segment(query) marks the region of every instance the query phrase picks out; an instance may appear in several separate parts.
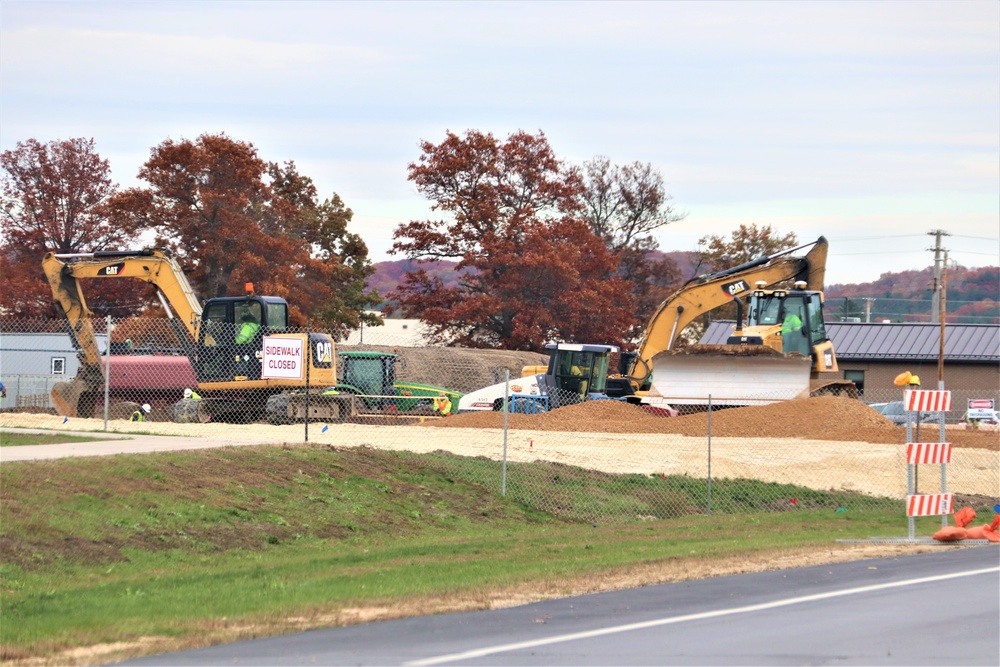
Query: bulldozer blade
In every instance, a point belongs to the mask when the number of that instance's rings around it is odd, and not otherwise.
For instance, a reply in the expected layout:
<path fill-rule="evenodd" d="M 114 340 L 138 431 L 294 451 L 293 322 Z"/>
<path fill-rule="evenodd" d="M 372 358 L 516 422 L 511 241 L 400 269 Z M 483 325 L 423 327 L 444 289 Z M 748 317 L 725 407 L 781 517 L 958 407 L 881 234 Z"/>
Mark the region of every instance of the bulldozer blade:
<path fill-rule="evenodd" d="M 660 396 L 673 405 L 705 405 L 710 397 L 713 405 L 730 406 L 758 405 L 809 396 L 811 358 L 796 354 L 786 356 L 761 346 L 721 346 L 701 346 L 662 352 L 653 358 L 653 376 L 650 396 Z"/>

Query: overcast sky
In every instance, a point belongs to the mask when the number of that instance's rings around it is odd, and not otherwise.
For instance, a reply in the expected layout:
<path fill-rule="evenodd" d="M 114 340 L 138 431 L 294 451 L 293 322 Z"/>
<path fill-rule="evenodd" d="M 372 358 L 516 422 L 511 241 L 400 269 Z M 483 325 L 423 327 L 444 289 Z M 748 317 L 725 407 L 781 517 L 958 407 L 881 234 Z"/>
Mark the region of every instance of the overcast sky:
<path fill-rule="evenodd" d="M 700 236 L 731 233 L 740 223 L 769 224 L 806 242 L 824 234 L 831 242 L 827 283 L 865 283 L 886 272 L 931 266 L 932 229 L 946 230 L 950 259 L 968 267 L 1000 264 L 1000 2 L 439 2 L 0 2 L 0 8 L 0 149 L 12 149 L 18 141 L 92 137 L 122 186 L 138 185 L 136 172 L 159 142 L 221 132 L 254 144 L 266 161 L 294 160 L 326 196 L 337 192 L 356 213 L 351 229 L 366 239 L 373 261 L 384 261 L 396 225 L 428 216 L 428 207 L 405 176 L 422 140 L 440 142 L 447 131 L 544 132 L 558 157 L 575 164 L 602 154 L 617 163 L 650 162 L 663 176 L 677 208 L 690 214 L 658 235 L 663 250 L 694 250 Z"/>

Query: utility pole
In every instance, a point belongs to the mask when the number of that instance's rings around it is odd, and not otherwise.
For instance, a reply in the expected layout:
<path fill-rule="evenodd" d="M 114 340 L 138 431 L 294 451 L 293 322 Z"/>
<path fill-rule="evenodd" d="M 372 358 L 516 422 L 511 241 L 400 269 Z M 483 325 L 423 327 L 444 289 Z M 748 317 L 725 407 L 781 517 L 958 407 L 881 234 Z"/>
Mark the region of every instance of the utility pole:
<path fill-rule="evenodd" d="M 936 323 L 940 321 L 940 305 L 941 287 L 942 263 L 943 259 L 942 254 L 948 250 L 941 246 L 941 236 L 950 236 L 950 234 L 942 230 L 933 230 L 927 234 L 936 237 L 935 246 L 927 249 L 935 253 L 933 280 L 931 322 Z"/>
<path fill-rule="evenodd" d="M 865 322 L 870 324 L 871 318 L 871 312 L 872 304 L 877 300 L 874 298 L 868 297 L 864 297 L 862 299 L 865 303 Z"/>
<path fill-rule="evenodd" d="M 946 250 L 942 275 L 941 319 L 939 347 L 938 372 L 938 389 L 944 390 L 944 369 L 945 339 L 947 311 L 946 309 L 948 254 Z"/>

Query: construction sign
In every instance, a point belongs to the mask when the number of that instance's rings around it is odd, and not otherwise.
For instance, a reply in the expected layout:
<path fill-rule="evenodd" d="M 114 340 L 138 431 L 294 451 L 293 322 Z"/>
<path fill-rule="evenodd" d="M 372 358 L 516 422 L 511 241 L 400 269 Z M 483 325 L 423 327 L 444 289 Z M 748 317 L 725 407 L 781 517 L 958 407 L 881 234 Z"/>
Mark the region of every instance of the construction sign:
<path fill-rule="evenodd" d="M 993 419 L 995 414 L 995 403 L 993 399 L 970 399 L 968 402 L 968 411 L 967 418 L 971 420 L 978 420 Z"/>
<path fill-rule="evenodd" d="M 261 370 L 261 378 L 274 379 L 303 379 L 303 339 L 270 336 L 263 339 L 263 354 Z"/>

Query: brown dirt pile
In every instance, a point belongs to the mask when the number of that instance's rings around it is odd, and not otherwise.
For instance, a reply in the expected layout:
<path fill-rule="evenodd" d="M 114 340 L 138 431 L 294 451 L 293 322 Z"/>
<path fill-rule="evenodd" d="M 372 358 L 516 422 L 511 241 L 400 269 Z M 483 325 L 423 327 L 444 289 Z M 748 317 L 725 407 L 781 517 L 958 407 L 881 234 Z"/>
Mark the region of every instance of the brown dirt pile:
<path fill-rule="evenodd" d="M 799 438 L 893 444 L 905 442 L 905 429 L 894 424 L 866 405 L 854 399 L 838 397 L 811 397 L 758 406 L 717 410 L 712 413 L 712 435 L 716 437 L 775 438 Z M 536 415 L 510 414 L 508 425 L 510 429 L 523 430 L 606 433 L 665 433 L 702 438 L 707 432 L 708 414 L 704 413 L 668 418 L 655 416 L 636 406 L 617 401 L 591 401 Z M 431 427 L 472 428 L 503 428 L 505 414 L 498 412 L 470 412 L 424 424 Z M 954 445 L 1000 450 L 1000 433 L 948 430 L 947 437 Z M 938 427 L 924 424 L 921 441 L 937 441 Z"/>
<path fill-rule="evenodd" d="M 547 364 L 547 356 L 539 353 L 501 350 L 490 350 L 448 347 L 399 347 L 372 345 L 337 345 L 337 351 L 363 351 L 396 352 L 403 362 L 396 368 L 396 381 L 428 384 L 452 389 L 464 393 L 468 393 L 504 380 L 504 370 L 510 371 L 510 378 L 521 377 L 522 368 L 526 365 Z"/>

